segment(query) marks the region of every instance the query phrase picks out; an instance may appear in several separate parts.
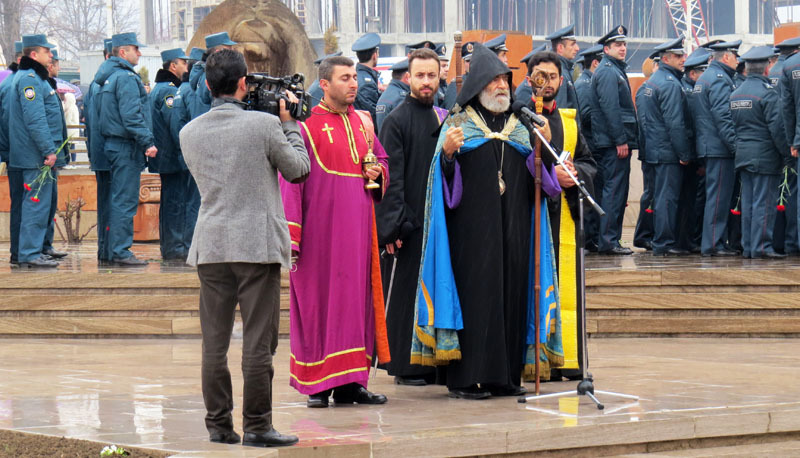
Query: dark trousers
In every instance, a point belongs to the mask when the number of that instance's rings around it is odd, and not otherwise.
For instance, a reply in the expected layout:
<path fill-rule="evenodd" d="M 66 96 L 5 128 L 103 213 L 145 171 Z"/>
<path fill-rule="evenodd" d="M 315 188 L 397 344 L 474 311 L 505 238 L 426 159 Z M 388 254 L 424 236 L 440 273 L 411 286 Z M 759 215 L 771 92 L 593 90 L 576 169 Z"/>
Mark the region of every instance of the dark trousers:
<path fill-rule="evenodd" d="M 14 170 L 8 169 L 8 177 L 10 201 L 10 254 L 11 262 L 17 262 L 19 253 L 19 244 L 22 204 L 24 197 L 24 179 L 22 170 Z"/>
<path fill-rule="evenodd" d="M 272 361 L 277 347 L 280 305 L 280 264 L 229 263 L 199 264 L 198 275 L 201 283 L 199 308 L 202 336 L 202 392 L 207 413 L 205 419 L 207 430 L 211 433 L 233 431 L 232 411 L 233 407 L 232 383 L 227 361 L 227 354 L 234 323 L 235 309 L 238 301 L 243 323 L 243 350 L 242 354 L 243 392 L 243 432 L 264 433 L 272 428 L 272 381 L 274 372 Z"/>
<path fill-rule="evenodd" d="M 727 232 L 727 247 L 731 250 L 742 251 L 741 215 L 729 213 L 728 217 Z M 734 209 L 739 201 L 741 193 L 741 181 L 740 174 L 737 170 L 734 175 L 733 190 L 729 208 Z"/>
<path fill-rule="evenodd" d="M 595 211 L 584 211 L 585 246 L 599 246 L 599 230 L 600 218 Z M 603 183 L 604 183 L 601 156 L 600 151 L 593 151 L 592 155 L 597 165 L 597 171 L 593 181 L 594 191 L 592 196 L 601 208 L 603 207 L 602 197 Z"/>
<path fill-rule="evenodd" d="M 28 262 L 40 258 L 48 226 L 48 218 L 51 207 L 51 197 L 55 183 L 51 180 L 45 180 L 41 187 L 31 184 L 32 190 L 24 190 L 21 212 L 18 255 L 19 262 Z M 32 184 L 40 173 L 40 169 L 27 169 L 22 171 L 24 183 Z M 32 200 L 35 197 L 37 201 Z"/>
<path fill-rule="evenodd" d="M 654 253 L 663 253 L 670 249 L 677 248 L 678 234 L 678 208 L 682 182 L 682 165 L 675 163 L 655 165 L 655 178 L 654 211 L 654 234 L 652 242 Z"/>
<path fill-rule="evenodd" d="M 58 169 L 52 167 L 52 173 L 55 180 L 53 183 L 53 189 L 51 194 L 50 209 L 48 221 L 48 225 L 43 245 L 43 251 L 49 251 L 53 249 L 53 245 L 55 229 L 55 217 L 58 205 L 58 178 L 59 174 Z"/>
<path fill-rule="evenodd" d="M 199 208 L 199 193 L 192 177 L 188 170 L 176 173 L 160 174 L 161 182 L 161 193 L 159 219 L 160 241 L 161 254 L 163 259 L 185 259 L 190 247 Z"/>
<path fill-rule="evenodd" d="M 706 190 L 706 202 L 704 210 L 703 231 L 701 250 L 703 254 L 707 254 L 726 249 L 727 230 L 728 220 L 730 213 L 730 203 L 733 195 L 735 176 L 733 158 L 706 158 L 706 173 L 705 178 Z"/>
<path fill-rule="evenodd" d="M 798 243 L 798 177 L 789 171 L 788 178 L 788 182 L 790 195 L 784 195 L 784 202 L 785 210 L 782 212 L 777 212 L 773 234 L 773 245 L 776 250 L 788 254 L 795 254 L 800 252 L 800 247 Z M 776 206 L 780 196 L 780 191 L 777 192 Z M 783 179 L 783 175 L 779 175 L 779 184 Z"/>
<path fill-rule="evenodd" d="M 774 252 L 772 241 L 774 222 L 777 211 L 775 202 L 778 195 L 779 176 L 753 173 L 746 171 L 740 171 L 741 182 L 742 240 L 744 257 L 758 258 L 765 254 Z"/>
<path fill-rule="evenodd" d="M 697 237 L 698 232 L 702 227 L 702 202 L 698 208 L 697 202 L 698 188 L 700 184 L 700 178 L 697 174 L 699 166 L 694 160 L 687 165 L 682 167 L 682 181 L 680 195 L 678 203 L 678 247 L 687 250 L 699 250 L 701 236 Z"/>
<path fill-rule="evenodd" d="M 112 260 L 112 255 L 108 241 L 108 234 L 110 230 L 109 224 L 110 204 L 110 195 L 111 171 L 95 171 L 97 192 L 97 223 L 98 249 L 97 255 L 99 260 L 108 261 Z"/>
<path fill-rule="evenodd" d="M 142 162 L 136 156 L 133 144 L 112 142 L 106 141 L 106 147 L 111 166 L 109 228 L 107 241 L 113 259 L 128 259 L 134 254 L 129 250 L 133 243 L 133 219 L 138 209 L 141 171 L 143 167 Z"/>
<path fill-rule="evenodd" d="M 618 159 L 616 147 L 602 148 L 601 158 L 603 173 L 602 206 L 606 214 L 600 218 L 598 250 L 602 252 L 610 250 L 618 246 L 621 238 L 624 215 L 628 195 L 631 154 L 624 159 Z"/>
<path fill-rule="evenodd" d="M 643 177 L 643 192 L 640 201 L 640 210 L 635 229 L 633 242 L 636 247 L 644 247 L 648 242 L 652 242 L 654 230 L 653 211 L 653 200 L 655 184 L 655 169 L 653 165 L 643 161 L 641 165 Z"/>

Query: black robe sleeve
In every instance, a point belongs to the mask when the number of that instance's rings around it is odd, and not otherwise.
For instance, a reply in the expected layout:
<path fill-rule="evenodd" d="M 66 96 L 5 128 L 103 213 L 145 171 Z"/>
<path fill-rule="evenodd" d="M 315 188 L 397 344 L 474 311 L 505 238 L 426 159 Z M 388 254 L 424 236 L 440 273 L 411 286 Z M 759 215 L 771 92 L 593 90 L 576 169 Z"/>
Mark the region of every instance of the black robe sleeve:
<path fill-rule="evenodd" d="M 378 238 L 380 245 L 385 245 L 400 239 L 414 229 L 414 213 L 405 202 L 405 170 L 406 166 L 405 149 L 402 140 L 404 136 L 397 116 L 385 118 L 380 132 L 379 139 L 388 156 L 388 162 L 391 179 L 387 190 L 381 202 L 376 207 L 376 218 Z"/>
<path fill-rule="evenodd" d="M 579 133 L 575 151 L 573 158 L 573 163 L 578 173 L 578 179 L 584 182 L 587 192 L 591 193 L 593 198 L 595 198 L 593 182 L 597 172 L 597 165 L 592 155 L 587 146 L 586 141 L 581 132 Z M 577 221 L 579 214 L 578 203 L 579 195 L 577 186 L 565 189 L 565 197 L 574 220 Z M 587 210 L 584 207 L 584 217 Z"/>

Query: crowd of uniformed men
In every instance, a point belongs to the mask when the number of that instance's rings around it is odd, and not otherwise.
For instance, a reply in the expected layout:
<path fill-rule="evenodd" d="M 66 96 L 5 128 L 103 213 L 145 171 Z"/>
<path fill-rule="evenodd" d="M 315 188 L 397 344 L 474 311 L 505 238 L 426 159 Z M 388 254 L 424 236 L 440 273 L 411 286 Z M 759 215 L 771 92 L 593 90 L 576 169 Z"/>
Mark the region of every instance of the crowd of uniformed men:
<path fill-rule="evenodd" d="M 587 212 L 587 250 L 603 254 L 628 255 L 633 251 L 620 244 L 629 184 L 631 152 L 637 150 L 643 173 L 644 190 L 633 243 L 659 256 L 679 256 L 694 253 L 710 256 L 780 257 L 800 253 L 798 234 L 797 154 L 800 144 L 800 38 L 789 39 L 772 47 L 756 47 L 739 57 L 740 42 L 709 41 L 687 56 L 681 37 L 656 47 L 651 56 L 654 71 L 633 97 L 626 72 L 627 28 L 618 25 L 591 47 L 580 51 L 572 25 L 545 37 L 561 60 L 562 80 L 556 99 L 557 107 L 577 109 L 580 128 L 598 166 L 593 195 L 607 213 L 602 218 Z M 205 83 L 204 62 L 209 53 L 236 45 L 224 31 L 205 37 L 206 49 L 193 48 L 188 57 L 180 48 L 161 52 L 163 66 L 155 76 L 155 86 L 149 94 L 134 69 L 142 53 L 135 33 L 120 33 L 104 41 L 104 60 L 83 99 L 89 161 L 97 179 L 98 257 L 100 262 L 127 267 L 146 264 L 130 251 L 142 169 L 160 174 L 162 186 L 159 224 L 162 256 L 165 260 L 186 260 L 201 198 L 181 154 L 178 133 L 186 123 L 209 110 L 212 97 Z M 27 267 L 55 267 L 66 254 L 52 249 L 53 219 L 57 202 L 57 170 L 69 160 L 66 127 L 52 72 L 57 53 L 44 35 L 26 35 L 16 46 L 16 62 L 9 67 L 15 72 L 0 83 L 0 152 L 8 167 L 11 202 L 11 263 Z M 354 108 L 370 111 L 379 133 L 382 121 L 409 93 L 407 59 L 392 65 L 392 81 L 384 87 L 376 69 L 381 37 L 369 32 L 351 46 L 357 57 L 358 91 Z M 423 41 L 405 49 L 432 48 L 440 56 L 440 85 L 435 98 L 436 105 L 450 110 L 456 102 L 456 83 L 447 81 L 448 63 L 445 46 Z M 508 63 L 505 34 L 483 43 Z M 473 41 L 462 45 L 463 81 L 468 78 Z M 532 90 L 528 80 L 515 89 L 515 97 L 530 101 Z M 317 80 L 309 88 L 313 106 L 323 98 Z M 52 167 L 52 179 L 38 180 L 43 165 Z M 524 65 L 547 45 L 533 48 L 521 61 Z M 576 62 L 582 65 L 582 73 L 574 80 Z"/>

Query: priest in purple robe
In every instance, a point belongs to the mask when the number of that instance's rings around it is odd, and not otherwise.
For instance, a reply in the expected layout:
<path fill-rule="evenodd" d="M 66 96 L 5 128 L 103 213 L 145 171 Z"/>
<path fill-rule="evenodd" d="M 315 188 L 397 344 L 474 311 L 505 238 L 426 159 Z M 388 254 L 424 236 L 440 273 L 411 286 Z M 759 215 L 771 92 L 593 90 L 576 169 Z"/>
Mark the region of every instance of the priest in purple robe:
<path fill-rule="evenodd" d="M 312 111 L 311 117 L 301 125 L 301 133 L 311 159 L 311 169 L 309 179 L 301 184 L 281 183 L 284 207 L 290 231 L 292 252 L 296 260 L 291 278 L 290 385 L 308 397 L 307 407 L 327 407 L 331 393 L 336 404 L 383 404 L 388 400 L 384 395 L 371 393 L 366 389 L 370 367 L 376 355 L 382 364 L 390 361 L 386 330 L 374 209 L 374 204 L 381 200 L 388 185 L 388 167 L 386 153 L 375 135 L 370 115 L 352 108 L 358 89 L 357 74 L 353 63 L 348 57 L 326 58 L 319 67 L 320 85 L 324 93 L 323 99 Z M 363 159 L 371 151 L 377 158 L 377 164 L 364 166 Z M 377 184 L 376 189 L 365 189 L 368 180 Z"/>

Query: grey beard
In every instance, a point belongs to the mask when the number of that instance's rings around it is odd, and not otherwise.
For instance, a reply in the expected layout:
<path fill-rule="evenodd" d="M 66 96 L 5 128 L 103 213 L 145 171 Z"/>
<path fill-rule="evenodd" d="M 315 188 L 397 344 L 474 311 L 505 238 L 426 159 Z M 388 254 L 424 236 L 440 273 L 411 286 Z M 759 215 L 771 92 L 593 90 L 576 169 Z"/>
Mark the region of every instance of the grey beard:
<path fill-rule="evenodd" d="M 498 100 L 494 94 L 490 94 L 483 90 L 479 95 L 479 101 L 484 108 L 493 113 L 504 113 L 509 109 L 510 105 L 510 97 L 507 96 L 504 101 Z"/>

